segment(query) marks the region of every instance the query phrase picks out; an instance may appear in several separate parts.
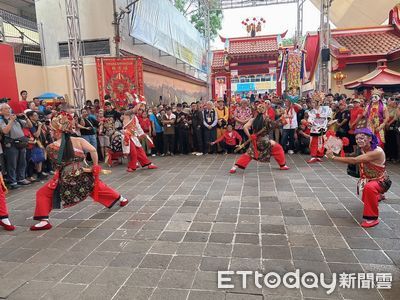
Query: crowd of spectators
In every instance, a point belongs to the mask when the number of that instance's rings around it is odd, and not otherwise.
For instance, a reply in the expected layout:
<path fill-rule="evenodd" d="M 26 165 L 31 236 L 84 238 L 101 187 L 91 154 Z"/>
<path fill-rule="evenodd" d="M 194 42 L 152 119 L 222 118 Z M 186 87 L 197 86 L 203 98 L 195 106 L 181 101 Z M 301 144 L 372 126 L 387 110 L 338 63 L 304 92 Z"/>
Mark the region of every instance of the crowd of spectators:
<path fill-rule="evenodd" d="M 153 143 L 149 143 L 147 138 L 142 138 L 142 145 L 147 155 L 155 156 L 192 155 L 221 154 L 232 153 L 235 147 L 248 139 L 243 129 L 244 124 L 257 114 L 256 106 L 261 102 L 265 103 L 269 118 L 276 121 L 270 133 L 270 138 L 280 143 L 289 155 L 296 153 L 309 154 L 310 132 L 310 124 L 308 118 L 308 110 L 313 109 L 312 98 L 304 97 L 293 103 L 287 98 L 266 93 L 258 95 L 235 97 L 227 104 L 227 100 L 186 102 L 153 105 L 141 104 L 139 109 L 134 109 L 145 134 L 152 139 Z M 44 151 L 45 147 L 53 141 L 49 124 L 50 118 L 62 108 L 45 103 L 36 98 L 29 102 L 27 91 L 21 91 L 20 107 L 23 113 L 14 115 L 8 103 L 0 103 L 0 113 L 1 143 L 0 147 L 2 171 L 6 176 L 7 184 L 12 188 L 17 188 L 46 178 L 53 171 Z M 125 111 L 114 106 L 112 100 L 108 95 L 101 106 L 100 100 L 87 101 L 85 107 L 76 115 L 77 133 L 98 149 L 99 159 L 104 160 L 113 142 L 113 136 L 122 130 L 121 117 Z M 329 105 L 332 110 L 330 128 L 340 137 L 349 137 L 350 143 L 346 152 L 352 152 L 355 146 L 355 140 L 353 134 L 356 123 L 365 113 L 369 100 L 360 95 L 337 95 L 327 94 L 323 105 Z M 387 113 L 383 121 L 385 133 L 385 150 L 388 161 L 399 162 L 400 156 L 400 98 L 394 97 L 383 98 Z"/>

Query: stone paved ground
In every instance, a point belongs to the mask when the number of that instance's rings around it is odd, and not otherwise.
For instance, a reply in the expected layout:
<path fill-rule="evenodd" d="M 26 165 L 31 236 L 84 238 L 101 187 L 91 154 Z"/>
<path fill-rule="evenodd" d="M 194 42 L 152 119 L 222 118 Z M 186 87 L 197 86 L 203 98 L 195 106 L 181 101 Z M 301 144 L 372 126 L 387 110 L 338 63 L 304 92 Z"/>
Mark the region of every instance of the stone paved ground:
<path fill-rule="evenodd" d="M 394 184 L 387 200 L 380 205 L 382 223 L 376 228 L 365 230 L 359 227 L 362 205 L 355 195 L 355 180 L 345 175 L 345 166 L 330 163 L 307 165 L 303 156 L 292 156 L 288 158 L 291 170 L 286 172 L 278 171 L 275 164 L 257 164 L 253 162 L 244 174 L 241 170 L 234 176 L 226 174 L 235 156 L 221 156 L 158 158 L 154 161 L 161 167 L 158 171 L 141 170 L 133 174 L 126 173 L 122 167 L 114 167 L 112 175 L 104 177 L 105 181 L 133 200 L 127 207 L 108 210 L 88 200 L 75 207 L 60 211 L 54 211 L 52 215 L 53 229 L 47 232 L 29 232 L 36 186 L 11 192 L 8 199 L 12 219 L 19 227 L 14 233 L 0 232 L 0 298 L 15 299 L 191 299 L 310 299 L 321 298 L 344 299 L 400 299 L 400 166 L 391 166 L 390 171 Z M 241 289 L 236 278 L 236 288 L 228 290 L 217 290 L 216 270 L 253 270 L 274 271 L 280 274 L 299 268 L 301 272 L 312 271 L 331 277 L 332 272 L 392 272 L 394 277 L 392 290 L 360 290 L 338 289 L 328 296 L 323 289 L 277 289 L 257 288 L 250 282 L 247 289 Z"/>

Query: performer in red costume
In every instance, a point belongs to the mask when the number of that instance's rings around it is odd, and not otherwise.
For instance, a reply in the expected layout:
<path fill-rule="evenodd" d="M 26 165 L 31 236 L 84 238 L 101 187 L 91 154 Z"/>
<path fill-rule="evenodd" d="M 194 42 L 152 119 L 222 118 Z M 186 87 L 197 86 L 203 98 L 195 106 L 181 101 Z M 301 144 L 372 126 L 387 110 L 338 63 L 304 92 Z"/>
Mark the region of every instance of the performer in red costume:
<path fill-rule="evenodd" d="M 356 157 L 335 157 L 332 151 L 327 151 L 326 156 L 333 160 L 348 164 L 360 164 L 360 179 L 358 183 L 358 192 L 362 192 L 362 200 L 364 204 L 363 217 L 365 219 L 361 224 L 361 226 L 366 228 L 373 227 L 379 224 L 379 211 L 378 204 L 381 199 L 381 195 L 387 191 L 391 185 L 391 181 L 386 173 L 385 162 L 385 153 L 382 148 L 378 146 L 379 142 L 375 134 L 368 128 L 364 127 L 365 123 L 359 126 L 355 131 L 356 137 L 356 144 L 360 147 L 362 154 Z"/>
<path fill-rule="evenodd" d="M 11 223 L 8 217 L 8 212 L 5 195 L 7 191 L 1 172 L 0 173 L 0 226 L 4 228 L 5 230 L 9 231 L 13 231 L 15 228 L 15 226 L 11 224 Z"/>
<path fill-rule="evenodd" d="M 124 133 L 123 150 L 124 154 L 129 154 L 130 159 L 127 170 L 129 172 L 134 172 L 137 167 L 137 161 L 139 161 L 140 165 L 149 169 L 157 169 L 158 167 L 151 162 L 148 158 L 142 147 L 141 143 L 139 138 L 145 138 L 151 140 L 144 132 L 139 123 L 138 119 L 130 109 L 124 113 L 123 124 Z"/>
<path fill-rule="evenodd" d="M 49 221 L 49 214 L 53 208 L 67 207 L 72 206 L 84 200 L 90 195 L 95 201 L 100 203 L 109 208 L 119 201 L 121 207 L 128 204 L 128 200 L 111 188 L 102 182 L 99 178 L 101 168 L 98 164 L 98 158 L 96 149 L 85 140 L 83 138 L 71 137 L 75 125 L 72 115 L 66 112 L 62 112 L 56 117 L 52 118 L 51 124 L 56 141 L 47 147 L 48 156 L 52 161 L 55 168 L 56 172 L 53 178 L 37 191 L 36 196 L 36 206 L 34 215 L 34 219 L 40 222 L 30 227 L 32 231 L 52 229 L 52 226 Z M 93 168 L 86 168 L 82 165 L 85 158 L 85 152 L 89 152 L 93 162 Z"/>
<path fill-rule="evenodd" d="M 282 146 L 274 141 L 269 139 L 269 132 L 272 127 L 272 122 L 266 113 L 266 107 L 264 103 L 260 103 L 257 107 L 258 115 L 247 122 L 244 127 L 244 131 L 251 141 L 250 146 L 246 153 L 240 156 L 233 167 L 230 169 L 230 173 L 235 173 L 237 168 L 245 169 L 251 161 L 253 159 L 262 162 L 269 162 L 271 154 L 274 157 L 280 167 L 280 170 L 288 170 L 289 168 L 286 164 L 286 160 Z M 249 131 L 251 127 L 254 130 L 252 135 Z"/>
<path fill-rule="evenodd" d="M 321 106 L 321 104 L 324 99 L 325 95 L 323 93 L 315 91 L 312 97 L 312 108 L 309 112 L 309 121 L 311 124 L 311 130 L 310 134 L 311 138 L 310 143 L 310 149 L 311 159 L 306 162 L 311 163 L 322 162 L 322 158 L 324 155 L 324 135 L 327 129 L 328 123 L 328 119 L 331 117 L 332 111 L 329 106 Z"/>

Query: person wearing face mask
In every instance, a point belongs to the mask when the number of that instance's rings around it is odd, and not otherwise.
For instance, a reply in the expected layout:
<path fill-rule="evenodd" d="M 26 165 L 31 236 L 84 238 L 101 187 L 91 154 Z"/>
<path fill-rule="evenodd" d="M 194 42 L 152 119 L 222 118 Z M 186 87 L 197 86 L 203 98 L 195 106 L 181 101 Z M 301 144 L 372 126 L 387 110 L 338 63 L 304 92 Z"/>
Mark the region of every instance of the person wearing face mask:
<path fill-rule="evenodd" d="M 355 133 L 356 142 L 361 151 L 361 155 L 354 157 L 336 157 L 331 150 L 327 151 L 326 155 L 329 159 L 343 163 L 350 164 L 359 164 L 360 170 L 360 179 L 358 183 L 357 192 L 362 194 L 362 201 L 364 204 L 363 216 L 364 220 L 360 225 L 365 228 L 373 227 L 379 224 L 379 202 L 382 198 L 382 195 L 387 192 L 391 185 L 391 181 L 386 171 L 385 163 L 386 161 L 385 153 L 382 148 L 378 146 L 379 142 L 375 134 L 368 128 L 365 120 L 361 120 L 357 126 Z"/>
<path fill-rule="evenodd" d="M 249 149 L 242 155 L 239 158 L 229 172 L 232 174 L 235 173 L 237 168 L 245 169 L 251 161 L 253 159 L 262 162 L 269 162 L 271 154 L 277 162 L 281 170 L 288 170 L 289 168 L 286 164 L 285 155 L 282 146 L 274 141 L 269 139 L 269 132 L 272 128 L 272 124 L 273 122 L 266 113 L 266 106 L 262 101 L 257 107 L 257 111 L 258 113 L 256 117 L 251 119 L 245 124 L 244 129 L 245 133 L 251 141 Z M 250 128 L 253 128 L 253 134 L 250 134 Z"/>
<path fill-rule="evenodd" d="M 379 141 L 379 146 L 384 147 L 385 142 L 385 138 L 384 129 L 389 120 L 389 116 L 388 111 L 386 106 L 382 100 L 383 90 L 374 88 L 371 94 L 371 102 L 368 104 L 364 113 L 364 116 L 367 120 L 368 127 L 371 128 L 372 132 L 376 135 Z"/>

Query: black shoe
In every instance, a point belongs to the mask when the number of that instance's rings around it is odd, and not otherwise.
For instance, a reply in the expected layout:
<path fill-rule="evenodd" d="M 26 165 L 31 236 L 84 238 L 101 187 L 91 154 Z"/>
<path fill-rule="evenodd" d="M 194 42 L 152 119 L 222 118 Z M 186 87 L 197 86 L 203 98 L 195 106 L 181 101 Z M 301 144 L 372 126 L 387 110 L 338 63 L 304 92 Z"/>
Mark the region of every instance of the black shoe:
<path fill-rule="evenodd" d="M 8 187 L 13 190 L 21 188 L 21 186 L 17 184 L 12 184 Z"/>
<path fill-rule="evenodd" d="M 45 175 L 41 173 L 39 174 L 37 179 L 39 180 L 43 180 L 48 178 L 48 175 Z"/>

